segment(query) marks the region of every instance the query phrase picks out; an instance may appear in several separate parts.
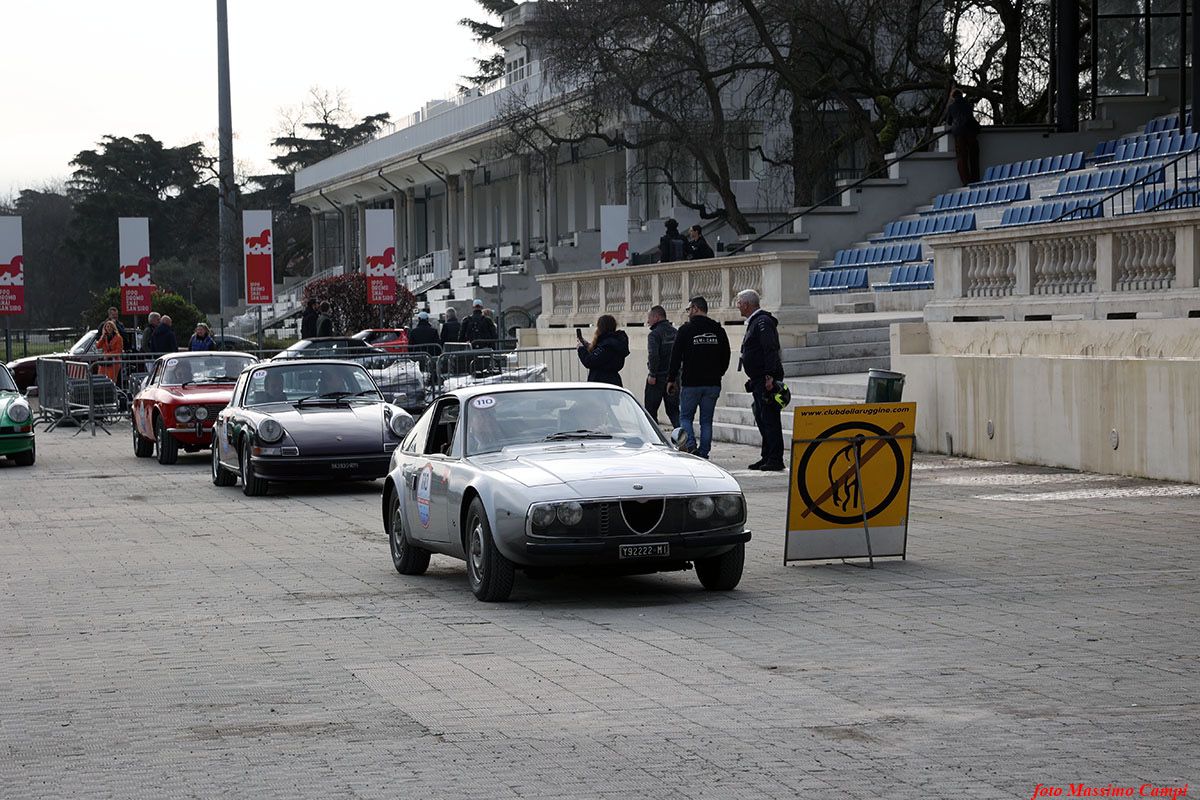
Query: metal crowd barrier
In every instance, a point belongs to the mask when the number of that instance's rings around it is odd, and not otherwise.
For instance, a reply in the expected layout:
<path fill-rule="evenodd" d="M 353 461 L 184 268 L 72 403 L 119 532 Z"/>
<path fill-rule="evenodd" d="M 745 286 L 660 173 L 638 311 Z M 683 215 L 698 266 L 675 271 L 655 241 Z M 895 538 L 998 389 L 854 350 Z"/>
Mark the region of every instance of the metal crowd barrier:
<path fill-rule="evenodd" d="M 38 389 L 38 413 L 34 421 L 34 427 L 39 422 L 49 423 L 46 431 L 53 430 L 70 412 L 69 400 L 67 392 L 67 378 L 65 362 L 59 359 L 39 358 L 36 363 L 36 382 Z"/>

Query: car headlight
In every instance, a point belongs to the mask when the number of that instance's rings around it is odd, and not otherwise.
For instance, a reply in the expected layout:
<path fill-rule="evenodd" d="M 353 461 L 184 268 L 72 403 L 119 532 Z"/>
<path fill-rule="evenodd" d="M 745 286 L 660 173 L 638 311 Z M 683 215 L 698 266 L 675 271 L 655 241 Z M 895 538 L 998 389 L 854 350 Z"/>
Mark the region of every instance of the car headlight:
<path fill-rule="evenodd" d="M 531 516 L 534 527 L 543 528 L 548 527 L 553 524 L 557 516 L 556 507 L 552 504 L 542 504 L 533 507 Z"/>
<path fill-rule="evenodd" d="M 701 520 L 707 519 L 711 517 L 714 511 L 715 504 L 712 498 L 708 496 L 697 496 L 688 501 L 688 510 L 690 515 L 695 518 Z"/>
<path fill-rule="evenodd" d="M 260 440 L 267 443 L 279 441 L 284 436 L 284 429 L 280 423 L 272 419 L 267 419 L 258 428 L 257 435 Z"/>
<path fill-rule="evenodd" d="M 564 525 L 569 526 L 577 525 L 582 522 L 583 514 L 582 505 L 577 502 L 572 501 L 558 504 L 556 508 L 557 519 Z"/>
<path fill-rule="evenodd" d="M 716 511 L 718 515 L 724 518 L 734 518 L 740 516 L 742 511 L 742 498 L 737 495 L 721 495 L 716 498 Z"/>
<path fill-rule="evenodd" d="M 198 406 L 194 411 L 194 415 L 195 419 L 202 421 L 207 419 L 209 415 L 208 409 L 202 406 Z"/>
<path fill-rule="evenodd" d="M 7 413 L 10 420 L 15 424 L 19 425 L 28 421 L 32 415 L 29 406 L 22 402 L 14 402 L 9 407 Z"/>
<path fill-rule="evenodd" d="M 175 409 L 174 415 L 177 422 L 182 423 L 190 422 L 193 417 L 193 409 L 189 406 L 180 406 Z"/>
<path fill-rule="evenodd" d="M 411 431 L 414 426 L 414 421 L 411 415 L 401 410 L 392 413 L 391 417 L 388 424 L 390 430 L 397 438 L 403 438 Z"/>

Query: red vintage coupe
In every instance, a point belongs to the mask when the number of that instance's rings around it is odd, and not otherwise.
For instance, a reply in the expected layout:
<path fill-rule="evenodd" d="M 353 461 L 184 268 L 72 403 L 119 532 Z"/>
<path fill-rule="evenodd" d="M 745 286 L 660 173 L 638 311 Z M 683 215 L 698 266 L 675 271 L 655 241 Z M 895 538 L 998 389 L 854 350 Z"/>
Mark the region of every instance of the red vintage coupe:
<path fill-rule="evenodd" d="M 145 458 L 154 455 L 160 464 L 168 465 L 177 462 L 179 447 L 190 453 L 212 446 L 212 424 L 219 413 L 229 402 L 235 382 L 243 369 L 257 360 L 245 352 L 175 352 L 162 356 L 152 363 L 147 377 L 132 403 L 132 435 L 135 456 Z"/>

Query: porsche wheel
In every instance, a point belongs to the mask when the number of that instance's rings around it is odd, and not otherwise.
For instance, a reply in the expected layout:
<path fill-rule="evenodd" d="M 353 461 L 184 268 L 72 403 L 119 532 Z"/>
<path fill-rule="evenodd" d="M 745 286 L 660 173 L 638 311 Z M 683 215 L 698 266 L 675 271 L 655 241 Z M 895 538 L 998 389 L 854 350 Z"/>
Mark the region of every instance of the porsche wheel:
<path fill-rule="evenodd" d="M 482 502 L 477 496 L 470 505 L 467 517 L 467 545 L 466 549 L 468 577 L 472 591 L 479 600 L 486 602 L 499 602 L 507 599 L 512 591 L 515 575 L 514 564 L 497 551 Z"/>
<path fill-rule="evenodd" d="M 33 466 L 36 459 L 36 444 L 32 442 L 29 450 L 21 453 L 13 454 L 11 457 L 17 466 Z"/>
<path fill-rule="evenodd" d="M 212 480 L 213 484 L 220 487 L 229 487 L 235 485 L 238 477 L 219 463 L 219 448 L 214 434 L 214 440 L 212 444 L 211 470 Z"/>
<path fill-rule="evenodd" d="M 247 496 L 261 496 L 266 494 L 268 487 L 268 481 L 260 478 L 255 475 L 251 461 L 251 449 L 248 437 L 243 443 L 241 453 L 240 469 L 243 486 L 243 493 Z"/>
<path fill-rule="evenodd" d="M 694 564 L 697 575 L 704 588 L 711 591 L 729 591 L 737 586 L 743 574 L 745 551 L 744 543 L 739 543 L 729 551 L 719 556 L 695 560 Z"/>
<path fill-rule="evenodd" d="M 167 431 L 162 416 L 156 419 L 155 428 L 156 436 L 154 446 L 158 462 L 163 465 L 171 465 L 176 463 L 178 459 L 178 442 Z"/>
<path fill-rule="evenodd" d="M 135 424 L 131 424 L 133 441 L 133 447 L 135 456 L 139 458 L 147 458 L 154 455 L 154 442 L 146 439 L 139 433 Z"/>
<path fill-rule="evenodd" d="M 405 530 L 403 514 L 398 495 L 394 490 L 389 500 L 388 533 L 391 555 L 395 569 L 402 575 L 423 575 L 427 570 L 430 562 L 431 552 L 410 543 Z"/>

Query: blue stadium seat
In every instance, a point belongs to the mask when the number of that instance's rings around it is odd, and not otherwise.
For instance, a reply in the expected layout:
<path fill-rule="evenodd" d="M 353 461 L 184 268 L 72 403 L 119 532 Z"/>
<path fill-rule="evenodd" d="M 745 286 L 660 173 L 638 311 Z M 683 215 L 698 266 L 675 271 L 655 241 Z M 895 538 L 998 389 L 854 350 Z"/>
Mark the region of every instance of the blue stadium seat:
<path fill-rule="evenodd" d="M 1051 222 L 1056 221 L 1065 214 L 1071 214 L 1070 219 L 1094 218 L 1103 216 L 1103 208 L 1100 204 L 1093 206 L 1089 199 L 1074 199 L 1009 208 L 1005 210 L 1000 223 L 1001 227 Z"/>

